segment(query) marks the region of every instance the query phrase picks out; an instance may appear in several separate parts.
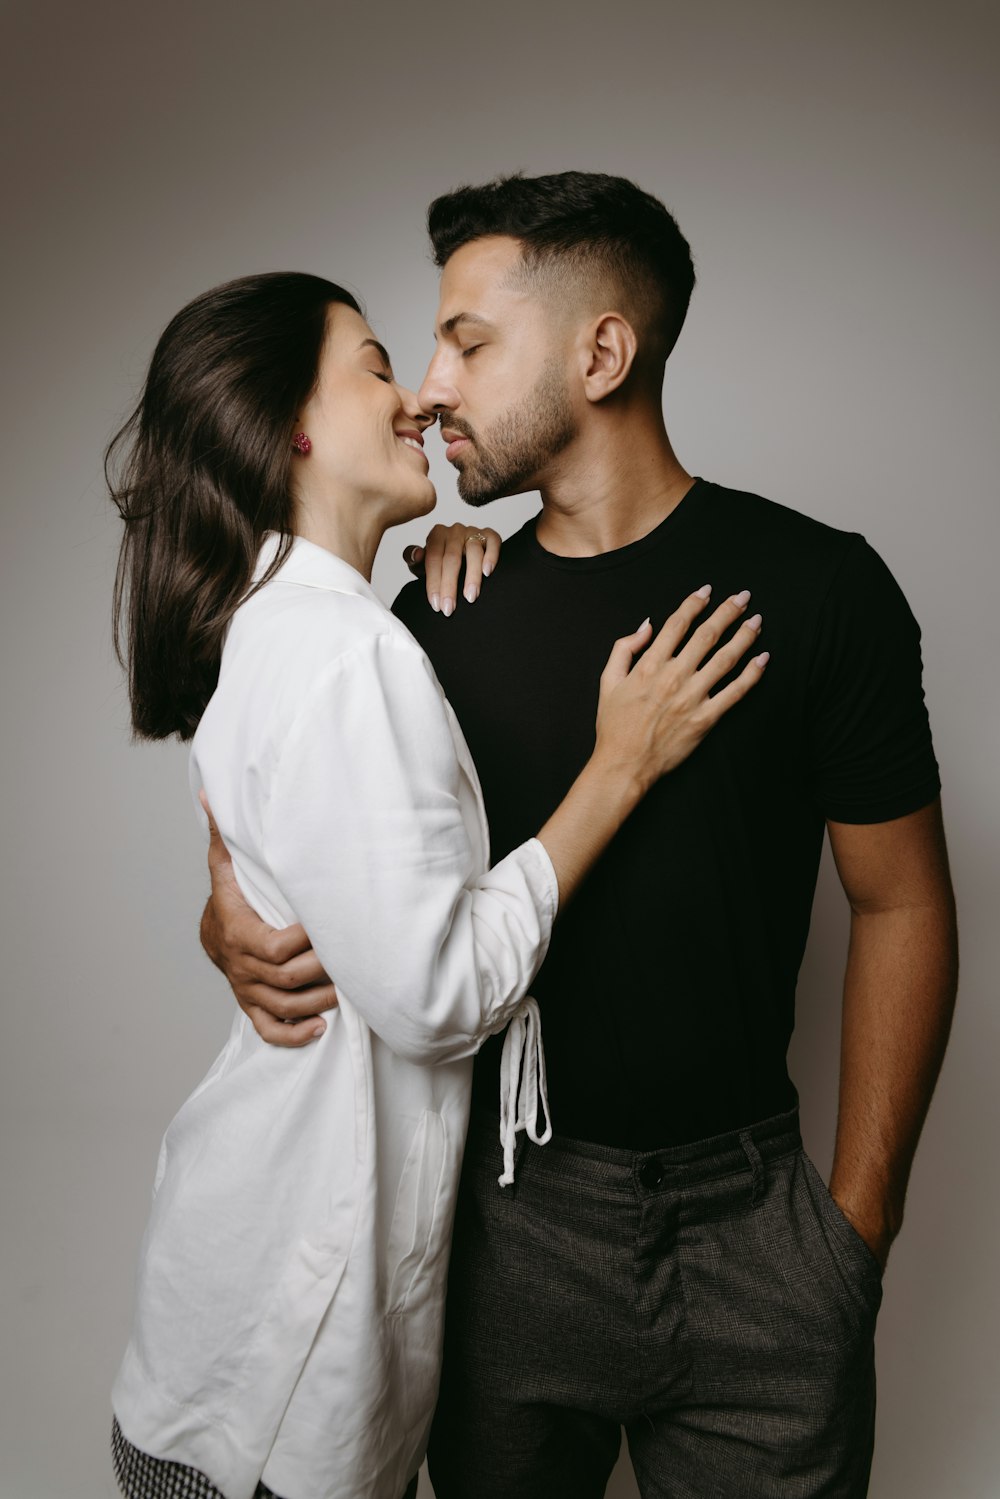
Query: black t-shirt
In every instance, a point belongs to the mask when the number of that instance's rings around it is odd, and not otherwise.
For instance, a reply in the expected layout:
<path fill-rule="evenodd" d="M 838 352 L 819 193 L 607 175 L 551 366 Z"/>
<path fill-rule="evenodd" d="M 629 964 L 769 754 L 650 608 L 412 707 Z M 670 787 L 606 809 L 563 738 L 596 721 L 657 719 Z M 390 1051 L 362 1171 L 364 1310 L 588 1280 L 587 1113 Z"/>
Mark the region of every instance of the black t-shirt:
<path fill-rule="evenodd" d="M 550 951 L 531 990 L 540 1002 L 553 1124 L 558 1134 L 629 1148 L 655 1148 L 711 1136 L 780 1112 L 796 1102 L 785 1059 L 793 1025 L 795 985 L 807 935 L 825 820 L 875 823 L 911 813 L 934 800 L 940 785 L 923 701 L 918 626 L 888 569 L 860 535 L 841 532 L 760 497 L 698 480 L 658 528 L 629 546 L 591 558 L 560 558 L 539 546 L 533 519 L 505 544 L 498 568 L 473 607 L 461 600 L 451 620 L 431 611 L 421 581 L 405 586 L 393 607 L 427 652 L 468 740 L 482 782 L 495 860 L 539 831 L 593 751 L 599 678 L 613 642 L 650 616 L 656 629 L 688 593 L 710 582 L 715 603 L 746 587 L 764 620 L 759 647 L 772 656 L 762 682 L 724 718 L 683 765 L 656 785 L 621 830 L 556 924 Z M 474 1102 L 494 1110 L 500 1042 L 493 1037 L 476 1061 Z"/>

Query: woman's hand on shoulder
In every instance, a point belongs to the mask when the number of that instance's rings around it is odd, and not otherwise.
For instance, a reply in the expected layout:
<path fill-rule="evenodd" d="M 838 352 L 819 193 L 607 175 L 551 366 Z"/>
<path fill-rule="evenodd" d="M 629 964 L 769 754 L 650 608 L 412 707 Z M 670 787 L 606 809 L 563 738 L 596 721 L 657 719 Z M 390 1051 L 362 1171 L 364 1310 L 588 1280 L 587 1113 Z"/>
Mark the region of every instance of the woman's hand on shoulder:
<path fill-rule="evenodd" d="M 436 524 L 429 534 L 425 546 L 409 546 L 403 553 L 404 561 L 415 576 L 424 576 L 428 599 L 433 609 L 448 617 L 455 611 L 463 562 L 465 567 L 463 597 L 471 604 L 478 598 L 483 582 L 495 568 L 500 558 L 502 539 L 495 530 L 456 523 L 450 526 Z"/>

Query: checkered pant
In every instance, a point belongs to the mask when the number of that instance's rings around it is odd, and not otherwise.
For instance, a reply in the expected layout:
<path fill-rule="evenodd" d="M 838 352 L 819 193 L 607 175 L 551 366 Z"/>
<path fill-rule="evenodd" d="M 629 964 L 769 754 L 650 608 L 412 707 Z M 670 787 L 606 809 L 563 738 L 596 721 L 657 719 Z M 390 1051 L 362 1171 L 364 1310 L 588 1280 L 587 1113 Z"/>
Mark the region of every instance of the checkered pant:
<path fill-rule="evenodd" d="M 198 1470 L 181 1464 L 157 1459 L 142 1452 L 126 1440 L 115 1418 L 112 1430 L 112 1453 L 116 1476 L 125 1499 L 226 1499 L 219 1490 Z M 279 1499 L 265 1484 L 259 1482 L 254 1499 Z M 402 1499 L 416 1499 L 418 1479 L 414 1475 Z"/>
<path fill-rule="evenodd" d="M 862 1499 L 867 1494 L 874 1433 L 875 1384 L 873 1336 L 881 1295 L 881 1268 L 802 1151 L 794 1112 L 716 1138 L 657 1151 L 632 1152 L 556 1137 L 542 1149 L 520 1138 L 514 1187 L 497 1187 L 502 1153 L 494 1120 L 473 1122 L 467 1143 L 449 1278 L 443 1380 L 430 1444 L 429 1471 L 437 1499 L 603 1499 L 625 1427 L 639 1490 L 645 1499 Z"/>
<path fill-rule="evenodd" d="M 141 1451 L 128 1442 L 115 1419 L 112 1430 L 112 1454 L 116 1476 L 123 1495 L 128 1499 L 226 1499 L 219 1489 L 199 1470 L 179 1463 L 157 1459 Z M 277 1499 L 270 1489 L 260 1482 L 255 1493 L 255 1499 Z"/>

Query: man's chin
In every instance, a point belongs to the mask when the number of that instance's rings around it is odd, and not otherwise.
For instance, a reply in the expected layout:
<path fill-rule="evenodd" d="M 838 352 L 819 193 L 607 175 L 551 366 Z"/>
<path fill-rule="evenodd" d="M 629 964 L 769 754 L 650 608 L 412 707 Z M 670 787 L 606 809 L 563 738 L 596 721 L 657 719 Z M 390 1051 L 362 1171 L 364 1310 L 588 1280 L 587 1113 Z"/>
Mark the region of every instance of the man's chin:
<path fill-rule="evenodd" d="M 465 469 L 458 472 L 457 487 L 459 496 L 465 503 L 474 508 L 486 506 L 497 500 L 519 494 L 529 492 L 537 488 L 538 484 L 534 477 L 525 478 L 521 475 L 505 480 L 484 481 L 483 477 Z"/>
<path fill-rule="evenodd" d="M 466 473 L 460 472 L 458 477 L 457 486 L 459 496 L 467 504 L 475 508 L 481 507 L 489 504 L 496 499 L 503 497 L 504 491 L 500 489 L 486 488 L 477 484 L 473 478 Z"/>

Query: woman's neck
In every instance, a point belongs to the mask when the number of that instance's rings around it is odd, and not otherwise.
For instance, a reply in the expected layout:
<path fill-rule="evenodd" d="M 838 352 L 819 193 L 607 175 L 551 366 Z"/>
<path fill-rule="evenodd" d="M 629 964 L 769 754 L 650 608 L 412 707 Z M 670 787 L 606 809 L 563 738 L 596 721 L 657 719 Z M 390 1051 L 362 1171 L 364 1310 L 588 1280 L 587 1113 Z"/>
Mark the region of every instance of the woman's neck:
<path fill-rule="evenodd" d="M 348 520 L 342 515 L 329 511 L 317 512 L 311 507 L 300 505 L 295 508 L 294 533 L 339 557 L 370 581 L 375 557 L 385 529 L 384 525 L 373 516 L 364 523 L 356 514 Z"/>

